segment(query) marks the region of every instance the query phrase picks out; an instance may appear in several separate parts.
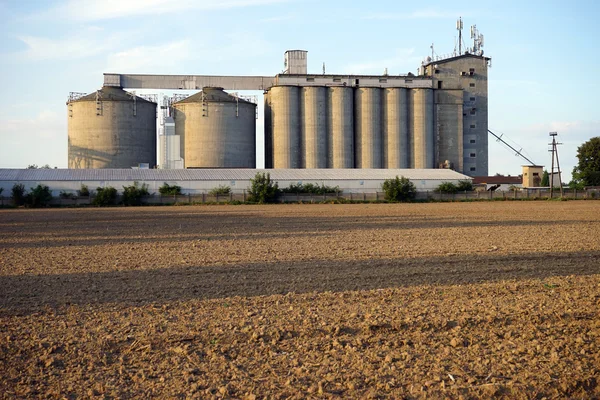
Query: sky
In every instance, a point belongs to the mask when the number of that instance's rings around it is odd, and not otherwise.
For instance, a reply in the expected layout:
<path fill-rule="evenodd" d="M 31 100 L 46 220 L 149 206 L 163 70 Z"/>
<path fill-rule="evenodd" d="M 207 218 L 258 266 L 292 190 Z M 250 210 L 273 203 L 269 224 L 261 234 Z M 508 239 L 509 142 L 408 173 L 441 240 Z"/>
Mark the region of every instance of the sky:
<path fill-rule="evenodd" d="M 0 168 L 24 168 L 31 164 L 67 168 L 67 99 L 70 92 L 92 92 L 102 87 L 104 72 L 128 73 L 216 75 L 275 75 L 283 70 L 283 54 L 288 49 L 308 50 L 308 73 L 320 73 L 325 62 L 327 73 L 380 74 L 387 68 L 390 75 L 415 73 L 433 44 L 435 53 L 439 55 L 452 53 L 456 42 L 456 18 L 462 16 L 467 40 L 470 26 L 475 24 L 485 38 L 484 54 L 493 59 L 489 74 L 489 127 L 535 162 L 550 169 L 549 132 L 558 131 L 560 161 L 565 183 L 569 181 L 579 145 L 600 133 L 600 119 L 596 100 L 600 87 L 596 76 L 600 59 L 599 39 L 600 1 L 504 1 L 450 2 L 446 1 L 410 2 L 397 1 L 273 0 L 0 0 Z M 489 153 L 489 174 L 520 174 L 524 160 L 490 136 Z M 262 167 L 263 125 L 262 92 L 244 92 L 240 94 L 259 96 L 259 117 L 257 121 L 258 167 Z M 169 95 L 169 91 L 136 91 Z"/>

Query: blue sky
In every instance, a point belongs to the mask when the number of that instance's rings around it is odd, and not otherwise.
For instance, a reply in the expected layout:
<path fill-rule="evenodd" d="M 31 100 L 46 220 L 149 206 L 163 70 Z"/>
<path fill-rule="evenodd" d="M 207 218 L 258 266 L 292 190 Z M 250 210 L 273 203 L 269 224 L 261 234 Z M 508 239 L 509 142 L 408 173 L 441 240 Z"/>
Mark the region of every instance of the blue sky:
<path fill-rule="evenodd" d="M 462 15 L 467 39 L 470 25 L 475 24 L 485 36 L 485 54 L 492 57 L 492 67 L 489 72 L 489 126 L 526 154 L 536 163 L 549 166 L 548 131 L 559 132 L 561 165 L 567 180 L 576 161 L 576 147 L 592 137 L 600 135 L 596 96 L 600 89 L 596 74 L 600 60 L 599 37 L 600 3 L 592 1 L 415 2 L 385 1 L 366 2 L 298 0 L 64 0 L 0 0 L 0 88 L 0 167 L 25 167 L 32 164 L 67 167 L 67 111 L 65 103 L 69 92 L 92 92 L 101 86 L 103 72 L 172 74 L 273 75 L 283 70 L 283 54 L 286 49 L 308 49 L 309 72 L 320 73 L 324 61 L 328 73 L 382 74 L 386 67 L 390 74 L 415 73 L 423 58 L 429 54 L 432 42 L 437 55 L 453 52 L 456 34 L 455 20 Z M 523 161 L 502 145 L 490 139 L 490 173 L 519 174 Z M 262 146 L 262 108 L 257 126 L 258 142 Z"/>

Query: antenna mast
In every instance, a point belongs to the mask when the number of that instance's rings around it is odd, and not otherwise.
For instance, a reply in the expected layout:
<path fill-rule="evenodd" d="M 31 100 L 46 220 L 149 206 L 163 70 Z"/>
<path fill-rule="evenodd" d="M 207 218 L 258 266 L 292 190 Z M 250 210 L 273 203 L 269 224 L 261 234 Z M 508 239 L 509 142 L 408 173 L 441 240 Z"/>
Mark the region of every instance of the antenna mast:
<path fill-rule="evenodd" d="M 553 196 L 554 182 L 554 173 L 555 167 L 554 162 L 556 157 L 556 167 L 558 174 L 561 199 L 563 195 L 563 190 L 561 174 L 558 155 L 557 145 L 563 144 L 556 141 L 557 132 L 550 132 L 549 134 L 552 138 L 552 143 L 548 143 L 553 147 L 548 151 L 552 153 L 552 165 L 550 175 L 550 198 L 554 197 Z"/>
<path fill-rule="evenodd" d="M 462 34 L 463 24 L 462 17 L 459 17 L 459 20 L 457 20 L 457 29 L 459 33 L 458 39 L 458 43 L 459 47 L 458 55 L 461 55 L 462 53 Z"/>

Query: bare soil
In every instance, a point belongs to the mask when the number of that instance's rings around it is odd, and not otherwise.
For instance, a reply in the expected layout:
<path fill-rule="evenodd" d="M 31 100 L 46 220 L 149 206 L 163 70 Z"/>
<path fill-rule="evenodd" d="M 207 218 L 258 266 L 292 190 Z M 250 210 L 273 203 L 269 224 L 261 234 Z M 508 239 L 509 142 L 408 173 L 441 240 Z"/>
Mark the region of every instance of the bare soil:
<path fill-rule="evenodd" d="M 0 393 L 2 398 L 425 398 L 600 398 L 600 202 L 596 201 L 413 204 L 208 206 L 82 209 L 0 210 Z"/>

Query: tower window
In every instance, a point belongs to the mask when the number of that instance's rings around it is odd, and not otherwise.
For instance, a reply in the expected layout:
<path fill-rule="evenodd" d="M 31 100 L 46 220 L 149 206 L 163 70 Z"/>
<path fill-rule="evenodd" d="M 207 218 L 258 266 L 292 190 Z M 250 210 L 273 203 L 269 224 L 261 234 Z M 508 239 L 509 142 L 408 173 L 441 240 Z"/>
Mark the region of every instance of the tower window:
<path fill-rule="evenodd" d="M 341 82 L 341 78 L 333 78 L 333 82 Z"/>
<path fill-rule="evenodd" d="M 470 153 L 470 158 L 476 158 L 476 153 Z"/>
<path fill-rule="evenodd" d="M 472 172 L 477 170 L 476 169 L 475 167 L 470 167 L 470 171 Z"/>
<path fill-rule="evenodd" d="M 472 75 L 470 76 L 474 75 L 475 71 L 475 70 L 474 68 L 470 68 L 469 71 L 469 75 Z"/>
<path fill-rule="evenodd" d="M 315 80 L 315 78 L 306 78 L 306 81 L 309 82 L 314 82 Z"/>
<path fill-rule="evenodd" d="M 476 125 L 475 124 L 471 124 L 470 127 L 471 129 L 475 129 L 476 127 Z"/>
<path fill-rule="evenodd" d="M 435 72 L 433 73 L 438 74 L 440 73 L 440 70 L 439 69 L 435 69 Z"/>
<path fill-rule="evenodd" d="M 470 139 L 470 143 L 473 144 L 477 143 L 476 142 L 476 140 L 474 139 Z"/>
<path fill-rule="evenodd" d="M 473 88 L 475 87 L 475 83 L 470 83 L 469 86 Z"/>
<path fill-rule="evenodd" d="M 470 115 L 472 115 L 472 116 L 476 115 L 476 109 L 471 109 L 470 111 Z"/>
<path fill-rule="evenodd" d="M 379 81 L 381 83 L 387 83 L 387 79 L 383 78 L 380 78 Z"/>
<path fill-rule="evenodd" d="M 438 89 L 442 89 L 442 81 L 438 81 Z"/>
<path fill-rule="evenodd" d="M 470 97 L 470 101 L 474 101 L 477 99 L 474 97 Z"/>

